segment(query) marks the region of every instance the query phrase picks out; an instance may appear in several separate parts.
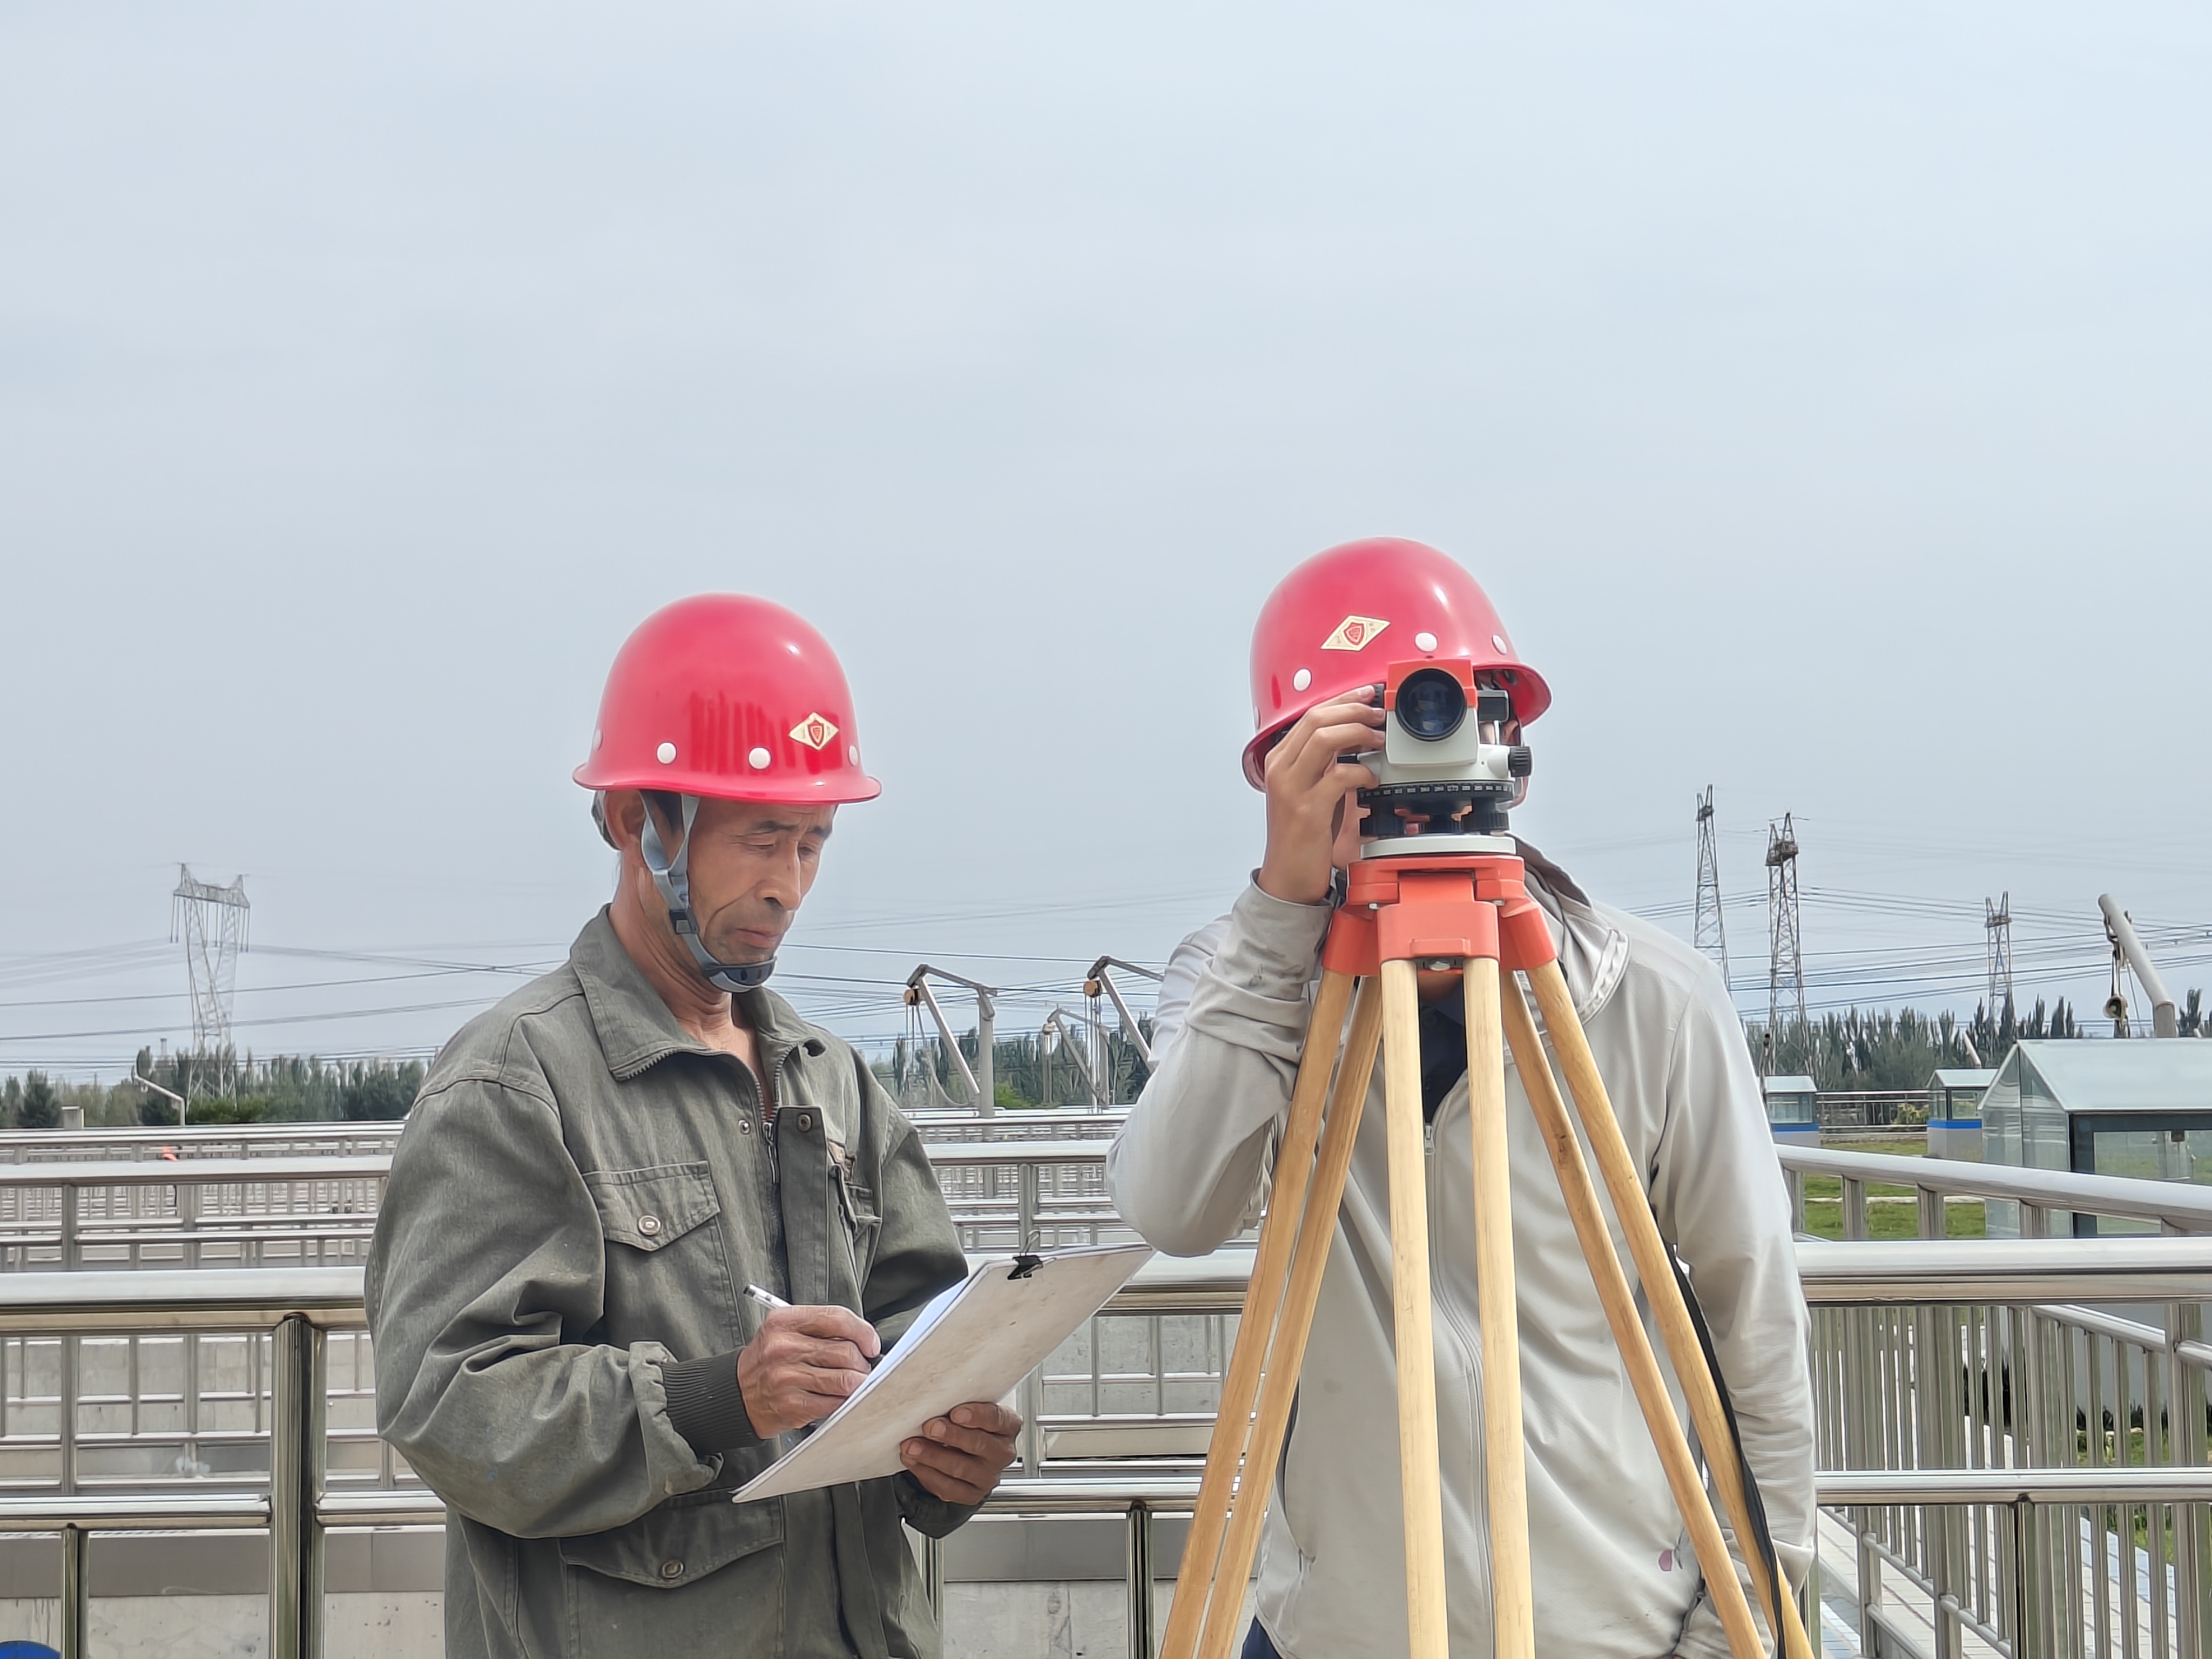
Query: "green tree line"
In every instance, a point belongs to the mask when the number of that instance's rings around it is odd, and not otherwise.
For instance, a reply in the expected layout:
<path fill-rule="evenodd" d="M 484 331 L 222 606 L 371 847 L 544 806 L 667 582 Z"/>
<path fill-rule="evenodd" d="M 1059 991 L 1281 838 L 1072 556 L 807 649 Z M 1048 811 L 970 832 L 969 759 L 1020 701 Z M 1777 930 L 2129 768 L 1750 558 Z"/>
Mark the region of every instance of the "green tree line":
<path fill-rule="evenodd" d="M 1921 1090 L 1936 1068 L 1994 1068 L 2018 1041 L 2079 1037 L 2083 1034 L 2070 1005 L 2063 998 L 2048 1006 L 2041 998 L 2023 1015 L 2008 999 L 1995 1016 L 1982 1004 L 1965 1023 L 1947 1011 L 1932 1017 L 1912 1009 L 1832 1012 L 1818 1020 L 1789 1024 L 1778 1030 L 1769 1053 L 1763 1028 L 1750 1024 L 1746 1030 L 1754 1059 L 1768 1075 L 1810 1075 L 1823 1091 Z M 2187 1035 L 2200 1035 L 2203 1027 L 2197 993 L 2190 994 Z"/>
<path fill-rule="evenodd" d="M 159 1055 L 142 1048 L 136 1059 L 136 1073 L 188 1099 L 191 1124 L 397 1120 L 405 1115 L 421 1086 L 425 1069 L 420 1060 L 330 1062 L 313 1056 L 244 1057 L 177 1054 Z M 0 1128 L 58 1128 L 64 1107 L 80 1107 L 87 1127 L 174 1125 L 177 1105 L 161 1094 L 127 1083 L 67 1082 L 36 1070 L 0 1081 Z"/>

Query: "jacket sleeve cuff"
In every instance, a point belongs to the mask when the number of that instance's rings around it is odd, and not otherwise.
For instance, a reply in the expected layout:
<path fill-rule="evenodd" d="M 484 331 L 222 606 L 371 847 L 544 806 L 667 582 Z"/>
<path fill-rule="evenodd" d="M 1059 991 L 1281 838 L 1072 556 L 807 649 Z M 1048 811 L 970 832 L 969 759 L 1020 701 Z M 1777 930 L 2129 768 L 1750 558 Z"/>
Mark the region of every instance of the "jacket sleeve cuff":
<path fill-rule="evenodd" d="M 706 1358 L 669 1364 L 661 1370 L 670 1423 L 700 1457 L 756 1446 L 762 1439 L 750 1423 L 736 1376 L 737 1353 L 733 1352 Z"/>
<path fill-rule="evenodd" d="M 957 1505 L 928 1492 L 909 1472 L 902 1471 L 894 1480 L 902 1518 L 910 1528 L 924 1536 L 940 1539 L 950 1534 L 977 1513 L 978 1506 Z"/>

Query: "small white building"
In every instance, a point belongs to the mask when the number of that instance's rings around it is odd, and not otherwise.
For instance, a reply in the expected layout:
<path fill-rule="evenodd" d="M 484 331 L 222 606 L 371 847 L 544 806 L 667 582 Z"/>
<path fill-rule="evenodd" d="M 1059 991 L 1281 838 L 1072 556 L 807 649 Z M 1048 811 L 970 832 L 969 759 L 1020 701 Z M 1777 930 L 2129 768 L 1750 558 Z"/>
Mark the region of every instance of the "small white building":
<path fill-rule="evenodd" d="M 1809 1075 L 1772 1076 L 1765 1079 L 1764 1091 L 1766 1110 L 1774 1139 L 1779 1144 L 1819 1146 L 1820 1137 L 1817 1108 L 1819 1087 Z"/>
<path fill-rule="evenodd" d="M 1972 1161 L 1984 1160 L 1984 1126 L 1981 1110 L 1982 1099 L 1996 1076 L 1996 1069 L 1938 1068 L 1932 1073 L 1928 1087 L 1927 1154 L 1930 1157 Z"/>

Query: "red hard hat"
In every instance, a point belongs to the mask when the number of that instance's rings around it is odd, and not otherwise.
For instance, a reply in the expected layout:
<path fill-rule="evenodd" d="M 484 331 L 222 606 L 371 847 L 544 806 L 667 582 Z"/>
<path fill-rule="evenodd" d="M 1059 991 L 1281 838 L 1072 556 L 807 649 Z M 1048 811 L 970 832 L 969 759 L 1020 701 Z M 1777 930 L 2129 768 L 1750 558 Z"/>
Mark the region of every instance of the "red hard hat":
<path fill-rule="evenodd" d="M 812 804 L 845 803 L 874 799 L 881 785 L 863 772 L 850 696 L 842 669 L 825 640 L 797 614 L 764 599 L 738 594 L 703 594 L 677 601 L 649 617 L 624 642 L 608 676 L 589 757 L 574 774 L 576 782 L 593 790 L 641 787 L 717 799 Z"/>
<path fill-rule="evenodd" d="M 1273 738 L 1311 708 L 1384 679 L 1389 664 L 1425 656 L 1470 661 L 1477 672 L 1495 672 L 1511 696 L 1516 718 L 1524 726 L 1543 713 L 1551 698 L 1544 680 L 1519 659 L 1492 605 L 1471 575 L 1440 550 L 1416 542 L 1391 537 L 1349 542 L 1314 556 L 1292 570 L 1272 592 L 1254 629 L 1251 669 L 1256 734 L 1243 753 L 1244 771 L 1255 787 L 1263 787 L 1262 763 Z"/>

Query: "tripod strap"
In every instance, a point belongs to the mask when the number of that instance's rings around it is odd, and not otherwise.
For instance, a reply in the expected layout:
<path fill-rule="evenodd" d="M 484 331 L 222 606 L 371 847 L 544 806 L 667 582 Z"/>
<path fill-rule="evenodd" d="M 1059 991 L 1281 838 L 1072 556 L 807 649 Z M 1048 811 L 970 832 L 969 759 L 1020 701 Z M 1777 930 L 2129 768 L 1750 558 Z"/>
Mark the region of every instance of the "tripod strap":
<path fill-rule="evenodd" d="M 1743 1485 L 1746 1508 L 1753 1534 L 1749 1545 L 1757 1550 L 1766 1566 L 1775 1604 L 1766 1611 L 1779 1648 L 1784 1625 L 1781 1601 L 1787 1590 L 1787 1581 L 1781 1571 L 1760 1490 L 1745 1449 L 1737 1418 L 1707 1322 L 1686 1272 L 1671 1242 L 1666 1243 L 1667 1259 L 1686 1305 L 1715 1386 L 1733 1444 Z"/>

